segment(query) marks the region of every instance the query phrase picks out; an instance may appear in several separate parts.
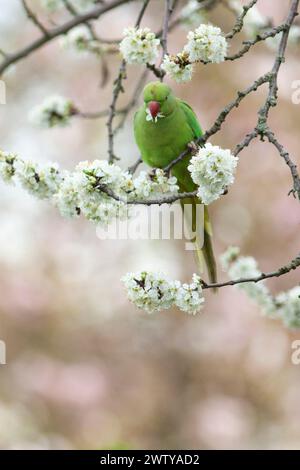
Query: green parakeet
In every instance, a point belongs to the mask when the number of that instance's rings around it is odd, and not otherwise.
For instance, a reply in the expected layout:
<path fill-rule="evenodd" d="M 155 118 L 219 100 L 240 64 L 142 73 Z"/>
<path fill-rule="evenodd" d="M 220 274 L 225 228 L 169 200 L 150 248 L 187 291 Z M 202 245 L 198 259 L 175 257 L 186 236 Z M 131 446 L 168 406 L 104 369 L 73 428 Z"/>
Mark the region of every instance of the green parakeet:
<path fill-rule="evenodd" d="M 135 114 L 134 121 L 134 131 L 136 142 L 141 153 L 142 160 L 151 167 L 164 168 L 185 150 L 188 144 L 202 135 L 201 127 L 193 110 L 187 103 L 175 97 L 170 87 L 160 82 L 151 82 L 145 86 L 143 93 L 144 103 Z M 204 242 L 201 248 L 196 236 L 193 240 L 195 245 L 200 271 L 203 271 L 203 259 L 206 264 L 211 283 L 217 281 L 216 265 L 212 245 L 212 232 L 206 205 L 204 211 Z M 177 179 L 181 192 L 193 192 L 197 187 L 191 177 L 188 167 L 191 156 L 189 153 L 185 158 L 172 167 L 172 173 Z M 191 204 L 193 208 L 193 219 L 188 222 L 195 233 L 196 223 L 196 205 L 202 203 L 197 197 L 182 199 L 181 204 Z"/>

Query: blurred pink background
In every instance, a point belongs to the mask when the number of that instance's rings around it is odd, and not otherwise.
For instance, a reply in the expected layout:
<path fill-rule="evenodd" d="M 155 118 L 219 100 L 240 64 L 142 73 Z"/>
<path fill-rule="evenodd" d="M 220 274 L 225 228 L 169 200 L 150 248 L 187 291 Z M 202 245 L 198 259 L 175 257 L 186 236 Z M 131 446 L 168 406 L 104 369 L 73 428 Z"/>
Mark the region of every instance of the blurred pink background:
<path fill-rule="evenodd" d="M 140 448 L 259 449 L 300 448 L 300 367 L 291 363 L 291 341 L 300 338 L 300 332 L 287 331 L 281 323 L 263 318 L 259 309 L 242 292 L 230 287 L 221 289 L 217 295 L 207 292 L 205 310 L 195 318 L 174 310 L 151 315 L 138 310 L 128 302 L 120 279 L 126 272 L 144 269 L 160 269 L 175 279 L 189 280 L 195 269 L 193 257 L 181 241 L 99 241 L 94 226 L 85 220 L 65 221 L 50 204 L 35 200 L 23 191 L 0 183 L 0 338 L 7 344 L 7 365 L 0 367 L 0 448 L 75 449 Z M 93 121 L 73 120 L 71 127 L 64 129 L 41 130 L 33 128 L 27 117 L 30 109 L 52 93 L 71 97 L 81 109 L 88 111 L 104 109 L 110 104 L 112 85 L 120 60 L 118 54 L 109 57 L 110 81 L 104 89 L 99 88 L 99 64 L 95 58 L 78 56 L 60 48 L 58 41 L 54 41 L 6 72 L 7 105 L 0 107 L 0 147 L 37 161 L 56 161 L 64 168 L 71 169 L 80 161 L 107 157 L 107 131 L 104 119 Z M 240 245 L 243 254 L 256 256 L 262 270 L 270 271 L 284 264 L 299 252 L 299 202 L 286 195 L 291 187 L 291 177 L 286 165 L 270 145 L 256 141 L 241 154 L 236 182 L 227 196 L 213 204 L 211 209 L 217 256 L 229 245 Z M 194 80 L 185 85 L 172 85 L 178 95 L 193 106 L 204 129 L 210 127 L 221 108 L 234 98 L 237 90 L 242 90 L 270 68 L 275 54 L 263 44 L 258 44 L 244 58 L 233 63 L 198 67 Z M 291 104 L 292 80 L 300 80 L 299 47 L 290 47 L 279 77 L 279 106 L 271 112 L 270 122 L 279 139 L 299 164 L 299 106 Z M 19 0 L 0 0 L 0 47 L 12 52 L 40 34 L 26 19 Z M 233 148 L 256 123 L 258 107 L 263 103 L 268 86 L 264 86 L 233 112 L 220 132 L 211 141 L 225 148 Z M 96 22 L 102 37 L 120 37 L 124 27 L 134 23 L 140 4 L 135 1 Z M 135 161 L 139 154 L 132 135 L 132 112 L 116 140 L 116 151 L 124 168 Z M 259 9 L 278 24 L 286 13 L 289 2 L 260 0 Z M 267 282 L 274 294 L 299 284 L 299 272 Z M 142 24 L 159 30 L 163 1 L 153 1 Z M 210 16 L 212 22 L 229 32 L 235 18 L 220 5 Z M 140 69 L 131 65 L 120 105 L 129 101 Z M 177 52 L 183 46 L 187 30 L 180 27 L 169 36 L 170 52 Z M 239 49 L 243 36 L 238 34 L 231 51 Z M 55 16 L 61 22 L 68 17 Z"/>

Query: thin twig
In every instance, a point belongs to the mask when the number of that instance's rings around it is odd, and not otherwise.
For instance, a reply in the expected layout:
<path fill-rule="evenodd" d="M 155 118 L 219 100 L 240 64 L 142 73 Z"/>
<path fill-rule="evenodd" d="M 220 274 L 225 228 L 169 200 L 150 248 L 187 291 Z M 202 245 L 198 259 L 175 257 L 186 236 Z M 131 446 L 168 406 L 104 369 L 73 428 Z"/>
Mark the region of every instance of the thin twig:
<path fill-rule="evenodd" d="M 92 10 L 86 13 L 83 13 L 61 25 L 49 30 L 47 36 L 44 35 L 22 49 L 14 53 L 8 55 L 4 61 L 0 65 L 0 77 L 9 66 L 18 62 L 58 37 L 67 33 L 75 27 L 88 21 L 97 19 L 104 14 L 122 5 L 123 4 L 131 2 L 133 0 L 114 0 L 107 4 L 97 6 Z"/>
<path fill-rule="evenodd" d="M 255 39 L 246 41 L 243 41 L 244 46 L 242 47 L 240 51 L 233 55 L 225 57 L 226 62 L 227 61 L 233 61 L 238 59 L 245 55 L 254 45 L 260 42 L 264 41 L 269 38 L 274 37 L 278 34 L 283 31 L 285 31 L 289 28 L 287 23 L 284 23 L 280 25 L 271 29 L 271 30 L 265 32 L 257 35 Z"/>
<path fill-rule="evenodd" d="M 131 166 L 128 168 L 128 172 L 133 175 L 134 175 L 134 174 L 139 166 L 143 161 L 141 157 L 139 157 L 135 163 Z"/>
<path fill-rule="evenodd" d="M 145 205 L 147 206 L 154 205 L 171 204 L 179 200 L 196 196 L 198 191 L 175 193 L 177 194 L 164 196 L 160 198 L 150 199 L 126 199 L 118 195 L 106 185 L 101 184 L 95 185 L 95 190 L 99 191 L 104 193 L 116 201 L 121 202 L 127 205 Z"/>
<path fill-rule="evenodd" d="M 227 33 L 225 37 L 228 39 L 231 39 L 238 33 L 242 30 L 244 24 L 244 20 L 246 15 L 251 8 L 256 4 L 258 0 L 251 0 L 248 4 L 242 7 L 242 11 L 240 15 L 237 17 L 235 25 L 229 33 Z"/>
<path fill-rule="evenodd" d="M 300 252 L 298 256 L 286 265 L 282 267 L 275 271 L 267 273 L 262 273 L 261 275 L 254 277 L 241 278 L 224 282 L 216 283 L 209 284 L 203 281 L 202 282 L 202 289 L 218 288 L 236 285 L 244 283 L 256 283 L 262 281 L 266 279 L 275 277 L 279 277 L 292 271 L 296 269 L 300 266 Z"/>
<path fill-rule="evenodd" d="M 274 134 L 270 129 L 267 129 L 264 133 L 268 139 L 270 143 L 272 143 L 278 151 L 281 157 L 283 158 L 290 169 L 292 175 L 293 181 L 293 189 L 289 192 L 292 193 L 295 197 L 297 194 L 299 201 L 300 199 L 300 180 L 296 164 L 292 161 L 288 152 L 284 149 L 283 145 L 279 143 Z"/>
<path fill-rule="evenodd" d="M 46 37 L 48 37 L 49 33 L 47 29 L 45 27 L 39 20 L 37 16 L 31 9 L 27 4 L 27 2 L 26 0 L 22 0 L 22 3 L 25 11 L 28 17 L 43 34 Z"/>
<path fill-rule="evenodd" d="M 136 105 L 139 99 L 139 97 L 143 89 L 147 79 L 148 75 L 148 71 L 146 68 L 140 77 L 132 95 L 132 98 L 128 104 L 123 108 L 119 111 L 119 114 L 123 114 L 114 132 L 116 134 L 122 129 L 128 116 L 130 112 Z"/>
<path fill-rule="evenodd" d="M 113 129 L 113 124 L 114 118 L 116 114 L 116 106 L 118 98 L 120 93 L 124 91 L 123 86 L 123 81 L 126 77 L 126 63 L 123 58 L 120 66 L 117 77 L 114 82 L 113 94 L 113 98 L 109 108 L 109 114 L 108 119 L 106 124 L 108 129 L 108 159 L 110 163 L 112 163 L 119 158 L 117 158 L 114 153 L 114 136 L 115 132 Z M 148 5 L 150 0 L 144 0 L 142 8 L 139 14 L 136 22 L 135 27 L 139 27 Z"/>
<path fill-rule="evenodd" d="M 167 41 L 168 37 L 169 23 L 171 15 L 172 15 L 174 3 L 173 0 L 165 0 L 165 9 L 163 27 L 161 40 L 162 52 L 162 57 L 161 62 L 162 62 L 165 55 L 168 54 L 168 46 Z"/>
<path fill-rule="evenodd" d="M 196 142 L 198 145 L 202 145 L 213 135 L 220 131 L 222 125 L 231 111 L 239 106 L 243 99 L 251 93 L 255 91 L 262 85 L 270 80 L 270 74 L 268 73 L 258 79 L 250 86 L 246 89 L 237 93 L 237 97 L 226 106 L 219 114 L 211 128 L 207 130 L 204 134 L 197 139 Z M 175 165 L 191 152 L 188 148 L 184 151 L 175 159 L 168 165 L 163 169 L 168 173 L 172 168 Z"/>

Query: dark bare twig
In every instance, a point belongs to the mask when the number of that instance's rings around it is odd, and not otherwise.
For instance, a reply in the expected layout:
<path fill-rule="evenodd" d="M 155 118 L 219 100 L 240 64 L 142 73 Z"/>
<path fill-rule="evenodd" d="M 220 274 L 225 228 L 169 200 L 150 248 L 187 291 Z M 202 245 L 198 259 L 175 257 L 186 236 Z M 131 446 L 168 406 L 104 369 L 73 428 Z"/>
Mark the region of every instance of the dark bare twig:
<path fill-rule="evenodd" d="M 132 97 L 127 105 L 119 109 L 115 109 L 115 115 L 122 115 L 121 119 L 118 125 L 115 130 L 115 133 L 119 131 L 123 126 L 126 119 L 131 110 L 134 108 L 137 103 L 140 94 L 142 90 L 148 74 L 147 68 L 142 74 L 133 92 Z M 109 116 L 110 110 L 106 109 L 99 111 L 92 112 L 80 111 L 76 106 L 73 113 L 74 117 L 93 120 L 103 118 Z"/>
<path fill-rule="evenodd" d="M 233 153 L 236 157 L 244 148 L 248 147 L 251 142 L 258 136 L 258 132 L 255 128 L 251 133 L 247 134 L 241 143 L 237 144 L 233 152 Z"/>
<path fill-rule="evenodd" d="M 0 77 L 9 66 L 18 62 L 28 56 L 32 53 L 58 37 L 65 34 L 75 27 L 88 21 L 97 19 L 104 14 L 122 5 L 123 4 L 131 2 L 133 0 L 114 0 L 111 2 L 103 5 L 101 4 L 97 6 L 92 10 L 86 13 L 81 14 L 60 26 L 55 27 L 48 31 L 48 36 L 44 35 L 22 49 L 12 54 L 8 54 L 5 60 L 0 65 Z"/>
<path fill-rule="evenodd" d="M 106 124 L 108 129 L 108 153 L 109 157 L 108 159 L 111 164 L 118 159 L 114 154 L 114 138 L 113 121 L 116 114 L 116 106 L 119 95 L 121 91 L 124 92 L 123 85 L 123 81 L 126 77 L 126 63 L 124 59 L 123 59 L 120 66 L 116 80 L 114 82 L 113 98 L 109 109 L 109 113 L 108 120 Z"/>
<path fill-rule="evenodd" d="M 118 98 L 120 93 L 124 91 L 123 86 L 123 81 L 126 77 L 126 63 L 124 59 L 122 59 L 121 63 L 116 80 L 114 81 L 113 98 L 109 110 L 109 116 L 107 121 L 108 135 L 108 159 L 110 163 L 112 163 L 119 158 L 117 158 L 114 153 L 114 136 L 115 132 L 113 129 L 113 124 L 114 118 L 116 114 L 116 106 Z M 142 8 L 139 14 L 136 22 L 135 27 L 139 27 L 148 5 L 150 0 L 144 0 Z"/>
<path fill-rule="evenodd" d="M 99 59 L 100 59 L 101 69 L 101 79 L 100 86 L 103 87 L 105 86 L 108 80 L 109 76 L 109 71 L 105 55 L 101 53 L 98 53 Z M 78 17 L 79 13 L 72 3 L 68 0 L 63 0 L 65 7 L 68 11 L 73 17 Z M 90 33 L 92 40 L 96 41 L 100 44 L 101 43 L 100 39 L 96 33 L 94 28 L 92 24 L 88 21 L 84 23 L 88 29 Z"/>
<path fill-rule="evenodd" d="M 43 34 L 44 36 L 48 37 L 49 32 L 39 20 L 38 18 L 28 5 L 26 0 L 22 0 L 22 3 L 25 11 L 28 17 L 36 26 Z"/>
<path fill-rule="evenodd" d="M 102 184 L 98 184 L 94 189 L 104 193 L 116 201 L 121 202 L 127 205 L 145 205 L 147 206 L 154 205 L 171 204 L 179 200 L 191 197 L 196 196 L 197 192 L 198 191 L 177 193 L 173 195 L 168 195 L 161 198 L 149 199 L 146 200 L 142 199 L 126 199 L 119 196 L 107 186 Z"/>
<path fill-rule="evenodd" d="M 208 139 L 213 135 L 220 131 L 221 128 L 227 117 L 233 109 L 237 108 L 244 98 L 251 93 L 255 91 L 262 85 L 270 80 L 270 75 L 271 74 L 267 73 L 255 81 L 253 84 L 243 91 L 238 92 L 236 99 L 231 102 L 222 110 L 209 130 L 208 130 L 201 136 L 195 141 L 199 145 L 205 144 Z M 188 148 L 183 152 L 167 166 L 163 169 L 168 173 L 172 168 L 176 164 L 189 154 L 190 150 Z"/>
<path fill-rule="evenodd" d="M 168 52 L 167 37 L 168 39 L 169 24 L 170 18 L 172 14 L 173 10 L 174 4 L 173 0 L 165 0 L 165 7 L 164 20 L 162 34 L 161 40 L 162 50 L 162 56 L 161 63 L 163 59 L 163 58 Z"/>
<path fill-rule="evenodd" d="M 292 161 L 288 152 L 284 149 L 283 145 L 279 143 L 274 134 L 270 129 L 267 129 L 264 133 L 264 135 L 268 138 L 269 142 L 273 144 L 278 151 L 280 155 L 284 160 L 290 169 L 292 175 L 293 181 L 293 189 L 289 192 L 292 193 L 295 197 L 297 194 L 299 201 L 300 199 L 300 180 L 296 164 L 292 162 Z"/>
<path fill-rule="evenodd" d="M 275 271 L 268 273 L 262 273 L 261 275 L 254 277 L 242 278 L 228 281 L 224 282 L 209 284 L 203 281 L 202 282 L 202 289 L 218 288 L 236 285 L 244 283 L 257 283 L 266 279 L 275 277 L 279 277 L 292 271 L 300 267 L 300 252 L 298 256 L 286 265 L 282 267 Z"/>
<path fill-rule="evenodd" d="M 244 20 L 246 15 L 251 8 L 256 4 L 258 0 L 251 0 L 248 4 L 242 7 L 242 11 L 240 15 L 237 17 L 236 22 L 232 29 L 229 33 L 227 33 L 225 37 L 228 39 L 231 39 L 238 33 L 242 30 L 244 24 Z"/>
<path fill-rule="evenodd" d="M 124 108 L 119 111 L 119 114 L 123 114 L 115 130 L 115 134 L 120 131 L 123 127 L 128 116 L 131 110 L 136 106 L 137 102 L 146 82 L 148 75 L 148 71 L 146 68 L 142 74 L 133 92 L 132 97 L 132 98 L 128 104 Z"/>
<path fill-rule="evenodd" d="M 128 168 L 128 172 L 133 175 L 134 175 L 134 174 L 141 163 L 143 162 L 141 157 L 139 157 L 135 163 L 131 166 Z"/>
<path fill-rule="evenodd" d="M 233 61 L 238 59 L 245 55 L 254 45 L 260 42 L 264 41 L 269 38 L 274 37 L 278 34 L 283 31 L 285 31 L 290 28 L 289 27 L 287 23 L 284 23 L 280 25 L 262 33 L 257 35 L 255 39 L 246 41 L 243 41 L 244 46 L 235 54 L 231 56 L 228 56 L 224 59 L 227 61 Z"/>

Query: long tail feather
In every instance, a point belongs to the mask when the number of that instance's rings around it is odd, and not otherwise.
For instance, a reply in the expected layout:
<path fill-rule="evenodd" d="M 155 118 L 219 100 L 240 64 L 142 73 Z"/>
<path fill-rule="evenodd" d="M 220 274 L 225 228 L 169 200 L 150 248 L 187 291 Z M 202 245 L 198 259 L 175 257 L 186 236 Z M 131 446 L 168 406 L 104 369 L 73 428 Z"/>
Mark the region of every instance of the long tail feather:
<path fill-rule="evenodd" d="M 207 270 L 210 282 L 213 283 L 217 283 L 217 268 L 213 250 L 212 239 L 212 229 L 209 217 L 208 208 L 204 206 L 204 227 L 197 218 L 197 206 L 202 202 L 196 197 L 191 198 L 182 199 L 181 204 L 184 211 L 187 222 L 190 227 L 191 231 L 195 235 L 192 239 L 195 246 L 195 253 L 198 266 L 201 273 L 204 271 L 204 266 L 206 265 Z M 192 210 L 189 216 L 187 216 L 187 212 L 184 208 L 185 204 L 189 204 L 192 206 Z"/>

